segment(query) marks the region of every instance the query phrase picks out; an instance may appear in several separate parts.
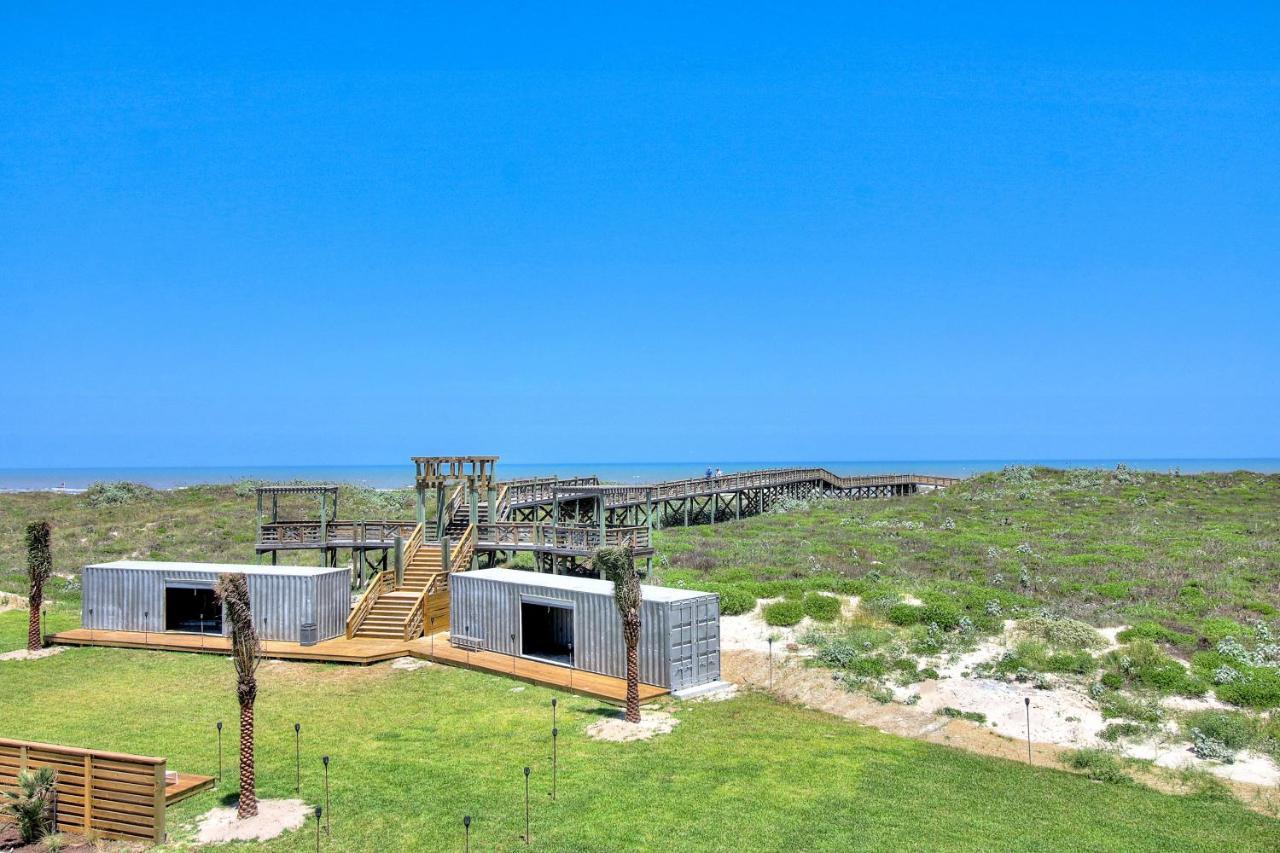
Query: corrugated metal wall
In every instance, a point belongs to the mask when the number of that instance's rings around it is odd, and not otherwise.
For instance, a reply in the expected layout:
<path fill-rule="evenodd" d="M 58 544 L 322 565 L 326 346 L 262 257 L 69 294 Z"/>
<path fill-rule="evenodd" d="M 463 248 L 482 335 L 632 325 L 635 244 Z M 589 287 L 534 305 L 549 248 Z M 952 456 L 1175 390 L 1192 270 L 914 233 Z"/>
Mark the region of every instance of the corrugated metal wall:
<path fill-rule="evenodd" d="M 318 629 L 318 638 L 322 640 L 331 639 L 345 634 L 346 622 L 351 609 L 351 579 L 347 569 L 343 568 L 336 571 L 312 578 L 315 584 L 315 612 Z"/>
<path fill-rule="evenodd" d="M 720 676 L 719 598 L 713 594 L 702 598 L 675 602 L 670 605 L 671 689 L 676 690 L 718 680 Z"/>
<path fill-rule="evenodd" d="M 345 567 L 317 576 L 248 574 L 247 579 L 255 626 L 261 639 L 297 642 L 301 639 L 300 625 L 304 622 L 317 622 L 320 639 L 329 639 L 343 633 L 350 606 L 349 581 Z M 213 586 L 217 572 L 187 571 L 167 571 L 92 567 L 85 568 L 82 620 L 85 627 L 98 630 L 144 631 L 160 633 L 165 631 L 165 587 L 170 582 Z"/>
<path fill-rule="evenodd" d="M 612 595 L 489 580 L 463 572 L 451 576 L 450 632 L 479 648 L 508 655 L 520 656 L 520 603 L 523 596 L 543 602 L 558 600 L 574 605 L 574 667 L 616 677 L 626 677 L 626 664 L 621 622 Z M 675 603 L 643 600 L 641 608 L 641 636 L 639 646 L 640 681 L 673 689 L 672 651 L 674 640 L 672 608 L 687 607 L 689 627 L 680 637 L 683 649 L 685 633 L 691 635 L 681 676 L 691 685 L 717 679 L 719 675 L 718 597 L 713 596 Z M 695 640 L 699 629 L 702 637 L 701 645 Z M 703 677 L 713 669 L 713 677 Z"/>

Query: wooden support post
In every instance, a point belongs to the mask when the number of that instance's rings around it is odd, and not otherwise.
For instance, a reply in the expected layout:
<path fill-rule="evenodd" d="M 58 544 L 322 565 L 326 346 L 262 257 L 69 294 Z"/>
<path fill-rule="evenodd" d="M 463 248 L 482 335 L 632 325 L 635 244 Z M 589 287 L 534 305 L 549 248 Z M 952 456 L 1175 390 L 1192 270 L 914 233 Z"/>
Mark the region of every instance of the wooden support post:
<path fill-rule="evenodd" d="M 440 540 L 441 554 L 441 560 L 443 571 L 447 574 L 452 571 L 450 551 L 450 544 L 448 536 L 441 536 Z"/>
<path fill-rule="evenodd" d="M 742 500 L 742 492 L 738 491 L 735 495 L 735 520 L 741 520 Z"/>
<path fill-rule="evenodd" d="M 690 526 L 690 505 L 692 501 L 692 497 L 686 497 L 683 502 L 684 514 L 684 526 Z"/>
<path fill-rule="evenodd" d="M 396 584 L 398 588 L 403 585 L 404 572 L 403 559 L 404 540 L 402 536 L 397 534 L 394 541 L 394 567 L 396 575 Z"/>
<path fill-rule="evenodd" d="M 596 502 L 596 511 L 600 541 L 600 546 L 603 547 L 607 544 L 606 535 L 606 519 L 603 493 L 597 493 L 595 498 Z"/>
<path fill-rule="evenodd" d="M 166 769 L 167 763 L 163 761 L 155 765 L 154 820 L 154 829 L 153 840 L 157 845 L 165 842 L 166 784 Z"/>
<path fill-rule="evenodd" d="M 92 838 L 94 834 L 93 828 L 94 824 L 93 807 L 94 790 L 93 777 L 93 770 L 94 764 L 92 755 L 86 754 L 83 759 L 83 822 L 82 827 L 86 837 Z"/>

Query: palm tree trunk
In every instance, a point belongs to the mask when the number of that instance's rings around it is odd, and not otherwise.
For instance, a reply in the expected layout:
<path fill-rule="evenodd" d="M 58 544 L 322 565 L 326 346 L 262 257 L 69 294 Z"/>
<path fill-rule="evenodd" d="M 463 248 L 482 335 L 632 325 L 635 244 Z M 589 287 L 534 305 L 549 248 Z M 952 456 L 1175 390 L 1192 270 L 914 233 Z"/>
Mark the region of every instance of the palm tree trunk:
<path fill-rule="evenodd" d="M 27 649 L 32 652 L 40 650 L 43 645 L 41 630 L 42 591 L 33 589 L 29 602 L 28 636 L 27 643 Z"/>
<path fill-rule="evenodd" d="M 258 802 L 256 796 L 256 790 L 254 750 L 254 708 L 253 701 L 240 704 L 240 745 L 239 768 L 240 784 L 237 817 L 241 819 L 257 816 L 258 812 Z"/>
<path fill-rule="evenodd" d="M 626 670 L 627 682 L 626 705 L 624 718 L 626 722 L 635 723 L 640 723 L 640 705 L 638 685 L 638 643 L 631 642 L 627 646 Z"/>

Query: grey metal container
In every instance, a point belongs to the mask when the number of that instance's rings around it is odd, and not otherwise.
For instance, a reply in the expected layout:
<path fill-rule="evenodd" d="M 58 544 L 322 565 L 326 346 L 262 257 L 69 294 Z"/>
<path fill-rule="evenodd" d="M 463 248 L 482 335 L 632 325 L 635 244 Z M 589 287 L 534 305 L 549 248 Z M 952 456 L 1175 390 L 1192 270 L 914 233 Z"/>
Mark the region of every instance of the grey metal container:
<path fill-rule="evenodd" d="M 246 576 L 255 625 L 261 639 L 294 642 L 303 641 L 302 624 L 314 623 L 316 642 L 342 635 L 350 608 L 350 570 L 342 568 L 126 560 L 86 566 L 83 572 L 82 624 L 88 629 L 162 633 L 166 631 L 166 591 L 172 589 L 211 590 L 220 573 L 238 573 Z"/>
<path fill-rule="evenodd" d="M 487 569 L 450 575 L 450 632 L 454 645 L 522 657 L 536 657 L 522 653 L 521 603 L 555 606 L 572 612 L 572 667 L 615 677 L 625 677 L 626 667 L 622 627 L 613 596 L 613 584 L 607 581 L 504 569 Z M 713 593 L 644 585 L 642 591 L 639 667 L 641 682 L 675 690 L 719 680 L 720 670 L 719 596 Z"/>

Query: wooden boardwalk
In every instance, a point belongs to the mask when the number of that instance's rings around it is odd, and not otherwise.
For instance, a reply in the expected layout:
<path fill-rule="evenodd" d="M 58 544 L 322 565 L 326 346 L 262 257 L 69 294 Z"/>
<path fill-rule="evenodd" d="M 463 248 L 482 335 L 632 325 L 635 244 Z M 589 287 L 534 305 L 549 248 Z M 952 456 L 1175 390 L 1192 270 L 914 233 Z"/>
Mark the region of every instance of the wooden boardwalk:
<path fill-rule="evenodd" d="M 451 647 L 446 631 L 407 642 L 401 640 L 341 637 L 308 646 L 287 642 L 263 641 L 264 657 L 286 660 L 367 665 L 407 656 L 503 675 L 546 686 L 616 702 L 625 701 L 626 682 L 622 679 L 523 658 L 488 652 L 471 652 Z M 229 639 L 217 636 L 71 629 L 47 637 L 50 644 L 126 648 L 227 655 L 229 651 Z M 665 688 L 641 684 L 641 699 L 645 701 L 667 693 Z"/>

